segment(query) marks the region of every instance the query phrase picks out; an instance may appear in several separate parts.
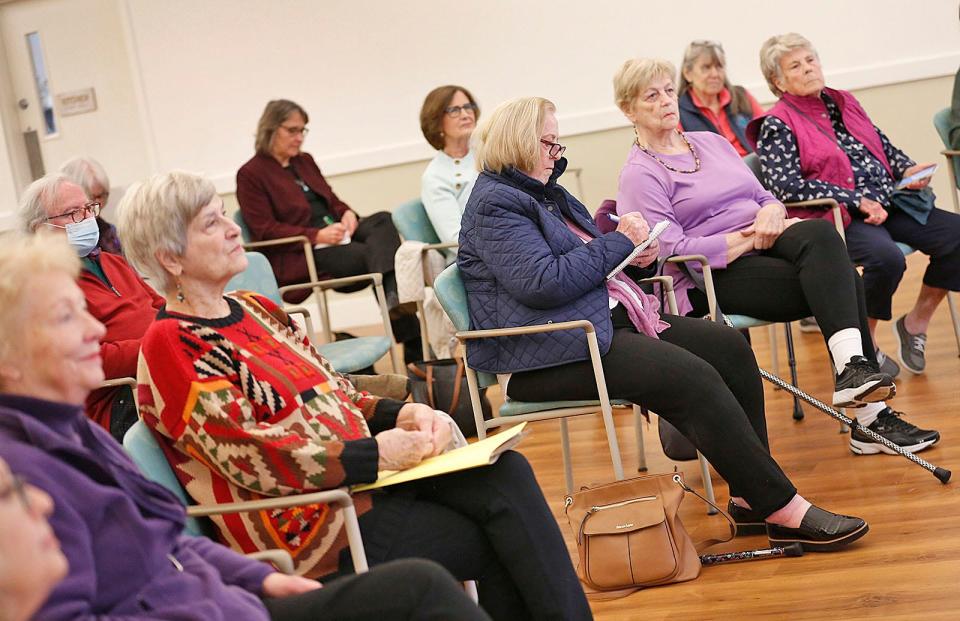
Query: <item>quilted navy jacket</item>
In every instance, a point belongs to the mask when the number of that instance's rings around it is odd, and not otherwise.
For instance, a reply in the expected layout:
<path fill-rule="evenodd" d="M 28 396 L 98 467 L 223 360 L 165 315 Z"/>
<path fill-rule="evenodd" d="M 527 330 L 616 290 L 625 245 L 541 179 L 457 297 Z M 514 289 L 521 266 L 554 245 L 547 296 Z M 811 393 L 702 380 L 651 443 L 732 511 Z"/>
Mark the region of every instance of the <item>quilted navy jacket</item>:
<path fill-rule="evenodd" d="M 634 244 L 620 232 L 600 234 L 586 208 L 555 181 L 567 166 L 565 158 L 556 163 L 553 175 L 546 185 L 511 168 L 497 174 L 486 170 L 479 175 L 462 217 L 457 260 L 465 286 L 472 329 L 502 328 L 585 319 L 595 325 L 601 354 L 608 352 L 613 334 L 605 276 L 633 251 Z M 483 372 L 502 373 L 550 367 L 589 358 L 584 334 L 578 330 L 468 341 L 467 351 L 471 366 Z M 562 215 L 597 237 L 586 245 L 566 226 Z"/>

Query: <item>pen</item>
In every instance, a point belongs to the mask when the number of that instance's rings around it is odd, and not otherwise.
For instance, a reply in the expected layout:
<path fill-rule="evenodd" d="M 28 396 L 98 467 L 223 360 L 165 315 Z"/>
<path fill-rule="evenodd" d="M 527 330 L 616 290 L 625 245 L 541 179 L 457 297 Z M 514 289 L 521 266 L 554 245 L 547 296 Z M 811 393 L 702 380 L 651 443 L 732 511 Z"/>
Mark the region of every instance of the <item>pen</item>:
<path fill-rule="evenodd" d="M 612 222 L 619 223 L 620 221 L 620 217 L 614 214 L 610 213 L 606 214 Z"/>

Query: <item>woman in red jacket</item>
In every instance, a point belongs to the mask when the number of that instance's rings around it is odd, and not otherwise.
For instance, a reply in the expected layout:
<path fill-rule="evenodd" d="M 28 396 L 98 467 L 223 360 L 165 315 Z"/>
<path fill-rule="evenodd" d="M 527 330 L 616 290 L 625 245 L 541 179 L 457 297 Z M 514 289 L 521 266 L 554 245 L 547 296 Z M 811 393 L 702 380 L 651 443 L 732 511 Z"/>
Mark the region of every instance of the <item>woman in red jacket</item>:
<path fill-rule="evenodd" d="M 395 339 L 403 344 L 407 361 L 421 357 L 418 322 L 398 304 L 394 271 L 394 256 L 401 242 L 388 212 L 380 212 L 361 218 L 333 192 L 311 155 L 300 150 L 307 134 L 308 113 L 292 100 L 269 101 L 258 123 L 255 146 L 257 152 L 237 173 L 237 197 L 243 217 L 253 239 L 257 241 L 304 235 L 314 242 L 314 259 L 321 278 L 337 278 L 373 272 L 382 273 Z M 307 267 L 298 245 L 265 249 L 280 285 L 308 282 Z M 367 285 L 346 286 L 342 291 L 353 291 Z"/>

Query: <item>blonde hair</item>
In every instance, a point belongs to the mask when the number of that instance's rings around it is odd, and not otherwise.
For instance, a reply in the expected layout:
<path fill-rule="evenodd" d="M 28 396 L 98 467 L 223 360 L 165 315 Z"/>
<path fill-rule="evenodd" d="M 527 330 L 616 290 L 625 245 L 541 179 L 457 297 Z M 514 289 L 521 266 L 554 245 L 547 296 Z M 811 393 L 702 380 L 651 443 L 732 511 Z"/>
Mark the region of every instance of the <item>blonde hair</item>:
<path fill-rule="evenodd" d="M 809 40 L 797 33 L 788 33 L 772 36 L 763 43 L 760 50 L 760 68 L 771 92 L 779 98 L 784 94 L 775 84 L 775 80 L 783 77 L 780 61 L 784 55 L 797 49 L 807 49 L 817 56 L 817 52 Z"/>
<path fill-rule="evenodd" d="M 212 182 L 204 177 L 181 171 L 171 171 L 132 185 L 125 193 L 118 206 L 118 232 L 128 260 L 136 269 L 145 275 L 161 290 L 168 293 L 175 288 L 175 279 L 162 265 L 157 256 L 159 251 L 164 250 L 181 257 L 186 252 L 187 232 L 190 224 L 199 212 L 218 195 Z"/>
<path fill-rule="evenodd" d="M 540 137 L 548 113 L 554 113 L 556 108 L 552 101 L 539 97 L 522 97 L 502 103 L 492 112 L 489 118 L 478 127 L 474 134 L 477 167 L 481 170 L 488 170 L 498 173 L 511 167 L 523 172 L 534 170 L 540 160 Z"/>
<path fill-rule="evenodd" d="M 37 273 L 62 272 L 75 279 L 80 275 L 80 261 L 76 252 L 68 243 L 65 236 L 42 230 L 33 235 L 13 230 L 0 234 L 0 360 L 6 360 L 13 345 L 13 333 L 23 328 L 23 318 L 17 316 L 21 309 L 20 303 Z"/>
<path fill-rule="evenodd" d="M 637 59 L 626 60 L 613 78 L 615 102 L 622 112 L 627 113 L 632 111 L 633 104 L 640 92 L 644 89 L 656 78 L 666 76 L 676 82 L 676 67 L 667 60 L 659 59 Z"/>

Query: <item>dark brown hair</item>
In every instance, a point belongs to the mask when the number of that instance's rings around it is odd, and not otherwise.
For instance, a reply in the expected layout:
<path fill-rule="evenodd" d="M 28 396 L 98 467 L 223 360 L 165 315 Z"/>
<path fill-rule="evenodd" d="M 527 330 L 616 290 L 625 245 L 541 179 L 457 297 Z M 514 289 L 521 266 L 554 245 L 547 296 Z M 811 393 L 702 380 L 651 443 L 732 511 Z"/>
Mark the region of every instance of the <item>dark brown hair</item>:
<path fill-rule="evenodd" d="M 308 114 L 301 106 L 289 100 L 279 99 L 269 101 L 260 117 L 257 127 L 255 146 L 257 153 L 270 153 L 270 147 L 274 134 L 280 126 L 292 113 L 297 112 L 303 117 L 305 123 L 309 122 Z"/>
<path fill-rule="evenodd" d="M 442 134 L 442 126 L 445 108 L 449 106 L 456 93 L 459 91 L 464 93 L 470 103 L 477 105 L 473 96 L 466 88 L 455 85 L 444 85 L 434 89 L 426 96 L 420 112 L 420 124 L 423 135 L 429 144 L 439 151 L 444 148 L 444 140 Z M 479 121 L 480 110 L 478 106 L 475 111 L 475 119 Z"/>

